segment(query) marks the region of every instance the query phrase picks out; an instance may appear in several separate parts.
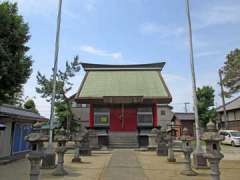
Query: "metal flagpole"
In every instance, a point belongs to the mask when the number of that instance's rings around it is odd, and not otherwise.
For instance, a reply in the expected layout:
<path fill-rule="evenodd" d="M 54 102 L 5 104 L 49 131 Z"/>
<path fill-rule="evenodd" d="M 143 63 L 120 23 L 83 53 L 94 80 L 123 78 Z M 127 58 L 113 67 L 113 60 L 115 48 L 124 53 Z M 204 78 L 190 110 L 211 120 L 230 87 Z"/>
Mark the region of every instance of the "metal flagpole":
<path fill-rule="evenodd" d="M 45 157 L 42 162 L 42 168 L 48 169 L 51 168 L 55 168 L 55 153 L 53 149 L 53 125 L 55 118 L 54 110 L 56 91 L 56 78 L 58 61 L 59 43 L 60 28 L 61 20 L 61 16 L 62 0 L 59 0 L 58 6 L 57 25 L 56 35 L 55 44 L 54 66 L 53 71 L 53 85 L 51 103 L 51 110 L 49 126 L 49 140 L 48 147 L 45 154 Z"/>
<path fill-rule="evenodd" d="M 54 64 L 53 75 L 53 87 L 52 92 L 51 107 L 50 122 L 49 139 L 49 144 L 52 145 L 53 129 L 53 123 L 55 119 L 54 110 L 55 101 L 56 91 L 56 77 L 58 66 L 57 68 L 58 62 L 59 44 L 60 27 L 61 21 L 61 14 L 62 0 L 59 0 L 58 10 L 57 23 L 57 29 L 56 33 L 55 48 Z"/>
<path fill-rule="evenodd" d="M 198 102 L 196 92 L 196 80 L 195 75 L 194 60 L 193 51 L 192 34 L 191 20 L 189 4 L 189 0 L 186 0 L 186 7 L 188 22 L 188 28 L 189 34 L 188 32 L 189 37 L 189 41 L 190 57 L 191 70 L 192 82 L 193 99 L 194 107 L 195 124 L 196 132 L 196 144 L 195 155 L 197 155 L 197 158 L 195 158 L 195 163 L 195 167 L 198 167 L 199 162 L 196 162 L 197 161 L 200 159 L 198 158 L 202 159 L 199 161 L 203 161 L 204 160 L 198 156 L 203 152 L 201 145 L 200 138 L 199 115 L 198 114 L 198 108 L 197 106 Z M 201 164 L 202 166 L 204 162 L 202 162 Z"/>

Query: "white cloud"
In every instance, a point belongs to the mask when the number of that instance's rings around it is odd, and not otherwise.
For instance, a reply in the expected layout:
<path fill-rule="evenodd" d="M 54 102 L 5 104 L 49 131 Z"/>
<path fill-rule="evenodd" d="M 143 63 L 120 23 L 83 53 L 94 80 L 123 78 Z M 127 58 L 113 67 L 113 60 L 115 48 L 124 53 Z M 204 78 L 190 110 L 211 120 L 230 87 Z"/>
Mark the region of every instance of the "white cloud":
<path fill-rule="evenodd" d="M 44 15 L 48 15 L 56 11 L 57 5 L 57 1 L 51 0 L 8 0 L 11 2 L 17 2 L 19 9 L 22 13 L 27 14 L 31 14 L 40 15 L 38 14 Z"/>
<path fill-rule="evenodd" d="M 195 53 L 195 57 L 199 58 L 200 57 L 206 57 L 215 56 L 221 54 L 221 51 L 214 50 L 212 51 L 203 51 L 198 53 L 198 52 Z"/>
<path fill-rule="evenodd" d="M 171 36 L 178 36 L 184 33 L 185 32 L 185 28 L 172 25 L 162 25 L 152 22 L 148 22 L 143 24 L 140 26 L 140 32 L 143 34 L 153 34 L 158 33 L 163 38 Z"/>
<path fill-rule="evenodd" d="M 196 29 L 199 29 L 214 25 L 234 24 L 238 24 L 240 21 L 240 13 L 239 8 L 240 10 L 240 5 L 235 4 L 228 5 L 230 4 L 220 4 L 216 6 L 212 5 L 210 8 L 205 8 L 202 11 L 193 13 L 193 18 L 195 18 L 197 22 Z"/>
<path fill-rule="evenodd" d="M 122 57 L 122 53 L 120 52 L 109 52 L 105 50 L 99 49 L 95 47 L 88 45 L 82 45 L 80 48 L 81 51 L 84 52 L 95 55 L 100 56 L 113 58 L 111 59 L 121 59 Z"/>
<path fill-rule="evenodd" d="M 163 76 L 167 82 L 178 81 L 185 81 L 186 79 L 186 78 L 180 75 L 168 73 L 163 73 Z"/>
<path fill-rule="evenodd" d="M 96 8 L 96 0 L 86 0 L 85 4 L 84 5 L 85 9 L 90 12 L 90 11 L 94 11 Z"/>

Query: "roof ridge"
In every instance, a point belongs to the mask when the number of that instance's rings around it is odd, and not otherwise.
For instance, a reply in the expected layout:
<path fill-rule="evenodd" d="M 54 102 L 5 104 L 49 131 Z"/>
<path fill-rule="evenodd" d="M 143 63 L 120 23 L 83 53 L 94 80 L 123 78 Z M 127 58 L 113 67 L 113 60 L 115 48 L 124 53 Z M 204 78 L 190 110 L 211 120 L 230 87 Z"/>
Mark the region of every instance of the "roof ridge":
<path fill-rule="evenodd" d="M 146 64 L 100 64 L 86 63 L 82 62 L 81 64 L 85 71 L 88 70 L 121 70 L 119 69 L 126 70 L 159 70 L 161 71 L 165 64 L 165 62 L 148 63 Z"/>
<path fill-rule="evenodd" d="M 232 103 L 240 98 L 240 96 L 239 96 L 235 98 L 226 103 L 225 102 L 225 106 L 226 106 Z M 219 109 L 223 107 L 223 105 L 220 105 L 220 106 L 215 109 Z"/>
<path fill-rule="evenodd" d="M 29 112 L 31 112 L 35 114 L 39 114 L 32 111 L 33 110 L 23 108 L 18 106 L 7 104 L 1 104 L 0 107 L 3 106 L 1 107 L 5 107 L 15 109 L 24 111 Z"/>
<path fill-rule="evenodd" d="M 176 114 L 194 114 L 194 112 L 173 112 Z"/>

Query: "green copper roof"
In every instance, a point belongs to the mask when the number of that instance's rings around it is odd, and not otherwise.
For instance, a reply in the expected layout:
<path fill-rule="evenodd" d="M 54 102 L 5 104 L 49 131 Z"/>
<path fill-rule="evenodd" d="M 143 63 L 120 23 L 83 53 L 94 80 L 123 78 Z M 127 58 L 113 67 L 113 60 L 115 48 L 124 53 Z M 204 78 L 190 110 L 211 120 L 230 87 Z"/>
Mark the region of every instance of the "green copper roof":
<path fill-rule="evenodd" d="M 115 96 L 133 96 L 156 97 L 167 97 L 168 95 L 167 89 L 164 87 L 164 83 L 160 77 L 159 71 L 139 70 L 133 70 L 135 71 L 127 70 L 111 71 L 105 70 L 107 71 L 88 71 L 88 74 L 80 90 L 79 97 L 92 97 Z"/>

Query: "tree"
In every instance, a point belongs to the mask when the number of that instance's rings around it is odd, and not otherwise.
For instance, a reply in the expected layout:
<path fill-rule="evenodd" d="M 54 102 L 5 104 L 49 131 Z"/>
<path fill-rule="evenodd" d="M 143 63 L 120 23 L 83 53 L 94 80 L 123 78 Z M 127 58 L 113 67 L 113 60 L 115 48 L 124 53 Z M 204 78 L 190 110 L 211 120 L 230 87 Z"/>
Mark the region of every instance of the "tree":
<path fill-rule="evenodd" d="M 230 96 L 234 94 L 240 92 L 240 49 L 236 49 L 232 51 L 226 56 L 227 60 L 224 64 L 223 71 L 223 84 L 227 89 L 225 93 L 226 97 L 232 97 Z"/>
<path fill-rule="evenodd" d="M 66 94 L 72 89 L 72 85 L 74 85 L 70 82 L 70 78 L 74 77 L 76 73 L 80 71 L 80 64 L 78 56 L 76 56 L 73 61 L 69 64 L 67 60 L 65 67 L 65 71 L 58 70 L 56 77 L 56 93 L 55 110 L 57 118 L 61 127 L 65 126 L 66 128 L 66 123 L 71 121 L 71 129 L 73 129 L 74 125 L 73 114 L 71 108 L 71 100 L 68 98 Z M 37 77 L 38 87 L 36 87 L 36 89 L 37 93 L 41 94 L 41 97 L 45 98 L 48 102 L 50 101 L 52 96 L 53 77 L 52 75 L 49 79 L 44 75 L 43 75 L 39 72 L 38 71 Z"/>
<path fill-rule="evenodd" d="M 2 2 L 0 5 L 0 103 L 4 103 L 15 104 L 19 97 L 19 94 L 21 94 L 23 84 L 25 84 L 31 73 L 32 61 L 30 56 L 26 55 L 29 49 L 26 45 L 30 37 L 29 33 L 29 29 L 28 25 L 24 21 L 22 16 L 18 14 L 18 9 L 16 3 Z"/>
<path fill-rule="evenodd" d="M 206 125 L 209 121 L 210 119 L 214 121 L 216 117 L 216 109 L 212 106 L 214 106 L 214 89 L 210 86 L 204 86 L 201 88 L 197 88 L 197 92 L 198 106 L 199 120 L 201 124 L 202 127 L 206 127 Z"/>
<path fill-rule="evenodd" d="M 24 108 L 30 110 L 35 113 L 38 113 L 39 115 L 39 113 L 36 107 L 35 103 L 33 99 L 28 99 L 24 104 Z"/>

